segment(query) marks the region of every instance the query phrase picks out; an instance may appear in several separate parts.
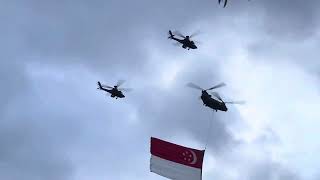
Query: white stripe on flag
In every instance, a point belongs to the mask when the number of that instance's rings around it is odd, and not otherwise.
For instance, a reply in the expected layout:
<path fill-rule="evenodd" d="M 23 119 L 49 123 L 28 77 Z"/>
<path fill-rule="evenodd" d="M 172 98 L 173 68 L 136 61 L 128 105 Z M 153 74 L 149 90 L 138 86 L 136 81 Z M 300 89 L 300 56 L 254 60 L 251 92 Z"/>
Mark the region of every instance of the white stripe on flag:
<path fill-rule="evenodd" d="M 187 166 L 163 159 L 153 155 L 151 155 L 150 164 L 150 171 L 162 176 L 175 180 L 201 180 L 201 169 L 196 168 Z"/>

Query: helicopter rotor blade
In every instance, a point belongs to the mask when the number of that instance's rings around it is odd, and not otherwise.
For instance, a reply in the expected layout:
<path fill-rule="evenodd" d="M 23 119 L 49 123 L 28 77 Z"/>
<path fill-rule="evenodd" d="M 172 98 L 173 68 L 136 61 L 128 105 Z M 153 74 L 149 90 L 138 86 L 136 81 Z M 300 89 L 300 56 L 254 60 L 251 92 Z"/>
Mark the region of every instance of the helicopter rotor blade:
<path fill-rule="evenodd" d="M 178 31 L 174 31 L 174 34 L 180 37 L 185 38 L 186 38 L 183 34 Z"/>
<path fill-rule="evenodd" d="M 193 33 L 189 36 L 190 39 L 193 38 L 193 37 L 198 35 L 202 33 L 198 30 L 199 31 L 197 31 Z"/>
<path fill-rule="evenodd" d="M 182 44 L 179 42 L 177 42 L 172 44 L 175 46 L 180 46 Z"/>
<path fill-rule="evenodd" d="M 227 4 L 228 0 L 224 0 L 224 6 L 223 7 L 225 8 Z M 218 4 L 220 4 L 222 1 L 223 0 L 218 0 Z"/>
<path fill-rule="evenodd" d="M 211 90 L 225 86 L 227 85 L 225 83 L 221 83 L 217 85 L 207 89 L 205 90 Z"/>
<path fill-rule="evenodd" d="M 133 90 L 132 88 L 119 88 L 118 90 L 120 91 L 129 92 Z"/>
<path fill-rule="evenodd" d="M 112 89 L 113 87 L 105 85 L 102 85 L 103 88 L 107 88 Z"/>
<path fill-rule="evenodd" d="M 199 44 L 204 44 L 200 41 L 193 41 L 194 43 Z"/>
<path fill-rule="evenodd" d="M 119 80 L 116 85 L 118 87 L 122 85 L 125 81 L 126 80 Z"/>
<path fill-rule="evenodd" d="M 204 89 L 197 85 L 193 83 L 189 82 L 187 85 L 188 87 L 201 90 L 205 90 Z"/>
<path fill-rule="evenodd" d="M 226 104 L 240 104 L 241 105 L 247 103 L 244 101 L 230 101 L 228 102 L 223 102 Z"/>
<path fill-rule="evenodd" d="M 101 87 L 105 88 L 109 88 L 112 89 L 113 87 L 107 85 L 101 84 Z"/>
<path fill-rule="evenodd" d="M 228 1 L 226 0 L 225 0 L 224 5 L 224 9 L 226 6 Z"/>
<path fill-rule="evenodd" d="M 223 101 L 220 95 L 216 92 L 211 92 L 212 95 L 222 102 L 223 102 Z"/>

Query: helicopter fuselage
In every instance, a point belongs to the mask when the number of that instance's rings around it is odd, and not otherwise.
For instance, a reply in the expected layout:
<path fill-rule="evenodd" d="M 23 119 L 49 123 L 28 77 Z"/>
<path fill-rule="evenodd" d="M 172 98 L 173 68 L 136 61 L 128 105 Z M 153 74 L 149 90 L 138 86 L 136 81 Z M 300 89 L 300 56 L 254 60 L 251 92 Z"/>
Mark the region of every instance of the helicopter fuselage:
<path fill-rule="evenodd" d="M 117 89 L 114 88 L 110 90 L 102 88 L 104 89 L 101 89 L 111 94 L 111 97 L 122 98 L 124 98 L 125 97 L 123 93 Z"/>
<path fill-rule="evenodd" d="M 204 105 L 214 110 L 218 111 L 218 110 L 222 111 L 226 111 L 228 110 L 225 104 L 226 103 L 224 103 L 212 98 L 210 94 L 208 94 L 205 90 L 203 93 L 202 91 L 201 100 L 202 100 Z"/>
<path fill-rule="evenodd" d="M 184 49 L 188 48 L 188 50 L 191 49 L 197 49 L 197 47 L 192 40 L 191 42 L 189 38 L 181 39 L 180 39 L 173 37 L 170 38 L 182 44 L 182 46 Z"/>

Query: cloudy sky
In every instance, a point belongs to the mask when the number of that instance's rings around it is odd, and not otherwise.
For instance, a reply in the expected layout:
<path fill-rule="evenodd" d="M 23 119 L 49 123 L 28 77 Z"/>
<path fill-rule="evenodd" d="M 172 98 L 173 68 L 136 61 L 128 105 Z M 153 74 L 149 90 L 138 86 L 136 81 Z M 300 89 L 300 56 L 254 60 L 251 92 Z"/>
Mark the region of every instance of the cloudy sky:
<path fill-rule="evenodd" d="M 230 0 L 227 8 L 223 8 L 214 0 L 164 0 L 160 1 L 140 0 L 136 1 L 110 0 L 67 0 L 63 1 L 37 0 L 22 1 L 16 0 L 2 0 L 0 4 L 0 48 L 0 80 L 1 84 L 0 119 L 0 180 L 99 180 L 106 179 L 129 180 L 161 180 L 165 178 L 149 172 L 150 140 L 151 136 L 202 150 L 209 138 L 204 163 L 203 179 L 234 180 L 318 180 L 320 176 L 319 138 L 320 126 L 320 89 L 319 32 L 320 2 L 316 0 L 234 0 Z M 199 99 L 200 92 L 184 85 L 189 82 L 194 82 L 205 88 L 224 81 L 228 85 L 218 90 L 223 98 L 229 100 L 246 100 L 248 104 L 240 106 L 229 106 L 229 111 L 215 113 L 204 107 Z M 168 29 L 178 30 L 186 34 L 201 31 L 194 39 L 200 41 L 199 49 L 187 51 L 166 38 Z M 114 84 L 120 79 L 126 79 L 124 86 L 134 88 L 132 92 L 127 93 L 125 99 L 113 99 L 95 88 L 98 80 L 110 85 Z M 210 121 L 213 127 L 208 129 Z"/>

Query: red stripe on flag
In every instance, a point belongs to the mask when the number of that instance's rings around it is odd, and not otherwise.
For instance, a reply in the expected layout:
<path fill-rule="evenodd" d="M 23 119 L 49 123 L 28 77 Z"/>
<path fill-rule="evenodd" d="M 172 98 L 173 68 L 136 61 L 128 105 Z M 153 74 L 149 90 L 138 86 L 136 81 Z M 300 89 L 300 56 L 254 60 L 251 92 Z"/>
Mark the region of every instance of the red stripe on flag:
<path fill-rule="evenodd" d="M 152 137 L 151 138 L 151 154 L 158 157 L 181 164 L 192 167 L 202 169 L 203 160 L 204 154 L 204 150 L 199 150 L 186 147 L 175 144 L 168 142 Z"/>

